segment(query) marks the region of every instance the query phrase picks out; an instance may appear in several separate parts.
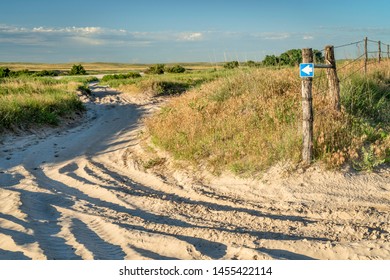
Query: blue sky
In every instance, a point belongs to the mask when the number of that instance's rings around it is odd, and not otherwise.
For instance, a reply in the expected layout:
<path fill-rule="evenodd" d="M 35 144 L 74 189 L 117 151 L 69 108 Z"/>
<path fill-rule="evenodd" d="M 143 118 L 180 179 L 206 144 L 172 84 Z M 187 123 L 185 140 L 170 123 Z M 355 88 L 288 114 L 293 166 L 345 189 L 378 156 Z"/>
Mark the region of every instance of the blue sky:
<path fill-rule="evenodd" d="M 134 63 L 187 62 L 197 61 L 208 62 L 231 60 L 262 60 L 266 54 L 279 54 L 289 49 L 308 47 L 320 49 L 329 44 L 336 45 L 362 40 L 366 36 L 373 40 L 379 40 L 390 45 L 390 1 L 386 0 L 375 1 L 347 0 L 310 1 L 304 0 L 297 1 L 277 0 L 270 1 L 254 0 L 225 1 L 215 0 L 194 0 L 190 1 L 166 0 L 162 1 L 152 0 L 77 0 L 58 1 L 50 0 L 13 0 L 2 2 L 0 12 L 0 61 L 31 62 L 90 62 L 94 61 Z M 361 46 L 352 46 L 335 53 L 339 57 L 354 57 L 360 54 Z"/>

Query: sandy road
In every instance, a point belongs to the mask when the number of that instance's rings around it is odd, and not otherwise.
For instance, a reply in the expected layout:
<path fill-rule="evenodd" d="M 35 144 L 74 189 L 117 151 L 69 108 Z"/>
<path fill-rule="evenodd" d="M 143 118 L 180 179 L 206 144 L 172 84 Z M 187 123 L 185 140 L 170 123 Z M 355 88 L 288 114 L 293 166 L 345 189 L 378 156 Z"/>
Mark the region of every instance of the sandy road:
<path fill-rule="evenodd" d="M 229 176 L 196 178 L 190 174 L 172 171 L 162 174 L 142 171 L 133 158 L 140 150 L 137 136 L 140 118 L 151 109 L 150 105 L 136 105 L 128 101 L 124 94 L 96 85 L 92 86 L 94 99 L 87 103 L 88 112 L 85 120 L 75 127 L 27 137 L 12 137 L 5 140 L 0 151 L 0 259 L 390 259 L 390 175 L 387 169 L 378 174 L 336 174 L 316 169 L 286 177 L 278 168 L 269 171 L 262 180 L 245 180 Z"/>

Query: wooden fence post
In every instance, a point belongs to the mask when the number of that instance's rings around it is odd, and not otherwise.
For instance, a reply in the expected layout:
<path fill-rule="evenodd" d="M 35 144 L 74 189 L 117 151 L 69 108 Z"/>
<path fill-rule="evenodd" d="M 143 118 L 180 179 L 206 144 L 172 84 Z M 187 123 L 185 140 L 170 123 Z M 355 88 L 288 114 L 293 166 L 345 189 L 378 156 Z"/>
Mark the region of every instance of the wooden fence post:
<path fill-rule="evenodd" d="M 390 45 L 387 45 L 387 57 L 389 60 L 390 56 Z"/>
<path fill-rule="evenodd" d="M 333 67 L 326 69 L 326 70 L 329 88 L 329 93 L 333 100 L 334 109 L 337 111 L 341 111 L 340 98 L 340 91 L 339 80 L 337 75 L 336 66 L 336 62 L 334 52 L 334 47 L 332 46 L 326 46 L 325 49 L 325 59 L 326 63 L 331 65 Z"/>
<path fill-rule="evenodd" d="M 314 122 L 312 103 L 312 77 L 306 77 L 302 79 L 302 98 L 303 120 L 303 138 L 302 159 L 305 164 L 310 164 L 312 160 L 313 154 L 313 120 Z M 313 52 L 311 48 L 302 49 L 302 53 L 303 63 L 313 63 Z"/>
<path fill-rule="evenodd" d="M 364 42 L 364 50 L 365 54 L 364 65 L 364 72 L 365 76 L 367 74 L 367 70 L 368 56 L 368 39 L 369 38 L 365 37 Z"/>
<path fill-rule="evenodd" d="M 382 62 L 381 61 L 381 41 L 378 41 L 378 63 Z"/>

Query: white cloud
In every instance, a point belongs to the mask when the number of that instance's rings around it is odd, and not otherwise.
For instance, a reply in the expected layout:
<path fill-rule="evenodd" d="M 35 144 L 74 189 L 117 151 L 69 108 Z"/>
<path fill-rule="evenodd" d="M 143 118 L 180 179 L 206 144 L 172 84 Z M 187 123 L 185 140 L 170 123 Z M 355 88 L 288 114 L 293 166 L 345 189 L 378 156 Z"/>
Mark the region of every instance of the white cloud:
<path fill-rule="evenodd" d="M 194 32 L 190 33 L 183 33 L 179 34 L 178 40 L 183 41 L 195 41 L 202 40 L 203 38 L 203 34 L 200 32 Z"/>
<path fill-rule="evenodd" d="M 313 36 L 309 35 L 304 35 L 303 38 L 303 40 L 312 40 L 315 38 Z"/>
<path fill-rule="evenodd" d="M 204 33 L 200 32 L 180 32 L 174 33 L 165 31 L 159 32 L 133 32 L 122 29 L 112 29 L 94 26 L 86 27 L 78 27 L 74 26 L 68 27 L 58 27 L 40 26 L 29 28 L 12 26 L 8 25 L 0 25 L 0 36 L 2 42 L 18 44 L 29 44 L 29 39 L 32 42 L 40 42 L 42 46 L 53 45 L 54 43 L 66 45 L 67 41 L 81 45 L 105 45 L 138 46 L 142 45 L 145 46 L 150 45 L 154 42 L 185 41 L 199 41 L 204 39 Z"/>
<path fill-rule="evenodd" d="M 269 40 L 282 40 L 290 38 L 292 36 L 288 33 L 263 33 L 261 37 L 264 39 Z"/>
<path fill-rule="evenodd" d="M 23 30 L 26 31 L 36 32 L 47 33 L 64 33 L 83 34 L 87 35 L 90 34 L 100 34 L 106 32 L 110 32 L 109 28 L 105 31 L 103 28 L 97 27 L 74 27 L 56 28 L 44 27 L 40 26 L 42 27 L 35 27 L 30 30 L 26 29 Z"/>

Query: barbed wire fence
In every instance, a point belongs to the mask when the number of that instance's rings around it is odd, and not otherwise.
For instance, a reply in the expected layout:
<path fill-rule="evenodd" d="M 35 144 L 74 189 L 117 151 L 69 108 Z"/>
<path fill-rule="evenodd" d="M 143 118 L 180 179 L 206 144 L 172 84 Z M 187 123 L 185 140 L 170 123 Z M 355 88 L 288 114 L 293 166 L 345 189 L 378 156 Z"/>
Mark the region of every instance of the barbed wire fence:
<path fill-rule="evenodd" d="M 346 58 L 337 61 L 337 73 L 341 84 L 346 81 L 352 76 L 360 72 L 367 76 L 371 66 L 379 65 L 384 59 L 390 59 L 390 45 L 382 42 L 369 39 L 367 37 L 362 40 L 338 45 L 333 47 L 337 54 L 344 49 L 348 48 L 349 53 L 353 52 L 357 53 L 355 57 L 350 59 Z M 315 84 L 317 94 L 325 94 L 329 90 L 327 83 L 326 70 L 320 70 L 317 80 Z M 322 48 L 322 53 L 326 50 Z"/>
<path fill-rule="evenodd" d="M 333 105 L 332 111 L 337 113 L 341 111 L 340 87 L 347 85 L 353 75 L 360 73 L 367 77 L 370 68 L 377 69 L 384 59 L 390 60 L 390 45 L 379 41 L 369 40 L 367 37 L 362 40 L 335 46 L 327 46 L 320 52 L 324 53 L 325 60 L 325 64 L 314 64 L 314 68 L 317 68 L 315 79 L 311 78 L 302 78 L 302 97 L 303 119 L 303 142 L 302 157 L 305 163 L 311 163 L 313 152 L 313 115 L 312 90 L 317 98 L 332 99 Z M 355 50 L 356 56 L 352 59 L 339 59 L 336 64 L 335 51 L 339 52 L 346 48 Z M 312 49 L 302 49 L 303 63 L 308 63 L 313 62 L 313 56 Z M 330 113 L 328 108 L 316 108 L 316 114 L 328 114 Z"/>

